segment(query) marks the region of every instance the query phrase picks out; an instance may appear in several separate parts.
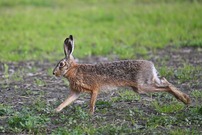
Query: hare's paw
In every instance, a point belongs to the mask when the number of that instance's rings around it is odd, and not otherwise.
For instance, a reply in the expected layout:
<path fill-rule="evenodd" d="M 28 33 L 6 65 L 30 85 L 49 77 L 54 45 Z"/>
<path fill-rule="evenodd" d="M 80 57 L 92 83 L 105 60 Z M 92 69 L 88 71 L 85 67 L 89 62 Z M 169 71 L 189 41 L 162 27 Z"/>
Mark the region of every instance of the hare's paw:
<path fill-rule="evenodd" d="M 184 103 L 188 105 L 191 104 L 191 100 L 189 96 L 185 94 L 183 94 L 184 98 Z"/>
<path fill-rule="evenodd" d="M 57 107 L 58 108 L 54 109 L 54 112 L 59 113 L 62 109 L 63 108 Z"/>

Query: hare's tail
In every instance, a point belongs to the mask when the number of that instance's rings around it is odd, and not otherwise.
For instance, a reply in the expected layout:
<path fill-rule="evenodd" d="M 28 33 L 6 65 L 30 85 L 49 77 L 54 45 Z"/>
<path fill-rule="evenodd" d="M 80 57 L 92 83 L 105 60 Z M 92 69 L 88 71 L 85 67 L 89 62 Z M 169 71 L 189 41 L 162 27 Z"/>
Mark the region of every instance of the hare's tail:
<path fill-rule="evenodd" d="M 170 91 L 167 91 L 170 93 L 175 96 L 175 97 L 181 101 L 185 104 L 190 104 L 191 102 L 191 101 L 190 97 L 186 94 L 182 92 L 178 89 L 172 84 L 168 82 L 164 77 L 162 80 L 161 80 L 163 84 L 165 84 L 169 87 Z"/>

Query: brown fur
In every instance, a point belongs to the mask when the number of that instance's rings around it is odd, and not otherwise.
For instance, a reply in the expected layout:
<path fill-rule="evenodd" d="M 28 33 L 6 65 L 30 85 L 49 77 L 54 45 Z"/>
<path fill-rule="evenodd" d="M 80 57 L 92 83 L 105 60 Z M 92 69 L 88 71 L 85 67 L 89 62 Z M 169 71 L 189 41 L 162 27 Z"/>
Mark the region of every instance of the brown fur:
<path fill-rule="evenodd" d="M 90 109 L 90 113 L 93 114 L 94 112 L 94 108 L 97 97 L 99 91 L 108 86 L 111 87 L 115 87 L 126 86 L 131 87 L 134 91 L 139 93 L 158 92 L 162 92 L 162 91 L 171 93 L 173 95 L 178 99 L 184 103 L 189 105 L 190 101 L 189 96 L 181 92 L 164 78 L 161 81 L 157 76 L 156 70 L 152 62 L 144 60 L 132 60 L 118 61 L 106 63 L 92 64 L 77 64 L 74 60 L 72 54 L 74 46 L 73 41 L 73 37 L 71 36 L 65 40 L 64 45 L 64 49 L 66 57 L 59 62 L 53 72 L 54 75 L 59 76 L 63 76 L 69 80 L 70 86 L 70 94 L 68 98 L 60 105 L 56 109 L 57 112 L 61 111 L 65 107 L 78 98 L 80 92 L 88 92 L 91 94 Z"/>

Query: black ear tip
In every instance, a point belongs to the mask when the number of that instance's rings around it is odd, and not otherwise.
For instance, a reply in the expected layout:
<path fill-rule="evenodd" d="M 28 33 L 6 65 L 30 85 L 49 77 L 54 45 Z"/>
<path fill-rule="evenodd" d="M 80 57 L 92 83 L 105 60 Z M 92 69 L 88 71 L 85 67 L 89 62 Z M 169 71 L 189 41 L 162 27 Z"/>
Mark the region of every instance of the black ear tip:
<path fill-rule="evenodd" d="M 68 37 L 72 40 L 73 40 L 73 36 L 71 35 Z"/>
<path fill-rule="evenodd" d="M 64 41 L 64 43 L 68 43 L 69 39 L 70 38 L 66 38 Z"/>
<path fill-rule="evenodd" d="M 69 40 L 72 40 L 73 42 L 73 36 L 71 35 L 63 41 L 65 42 L 63 43 L 68 44 Z"/>

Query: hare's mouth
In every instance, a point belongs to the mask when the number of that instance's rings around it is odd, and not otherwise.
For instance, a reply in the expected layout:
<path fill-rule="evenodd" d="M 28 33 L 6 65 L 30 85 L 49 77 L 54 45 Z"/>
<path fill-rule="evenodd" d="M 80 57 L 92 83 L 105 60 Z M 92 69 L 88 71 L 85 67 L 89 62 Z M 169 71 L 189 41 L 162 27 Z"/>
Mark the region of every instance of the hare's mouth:
<path fill-rule="evenodd" d="M 55 74 L 55 77 L 59 77 L 59 75 Z"/>
<path fill-rule="evenodd" d="M 60 77 L 61 75 L 57 73 L 55 75 L 56 77 Z"/>
<path fill-rule="evenodd" d="M 57 77 L 59 77 L 61 75 L 57 72 L 53 72 L 53 75 Z"/>

